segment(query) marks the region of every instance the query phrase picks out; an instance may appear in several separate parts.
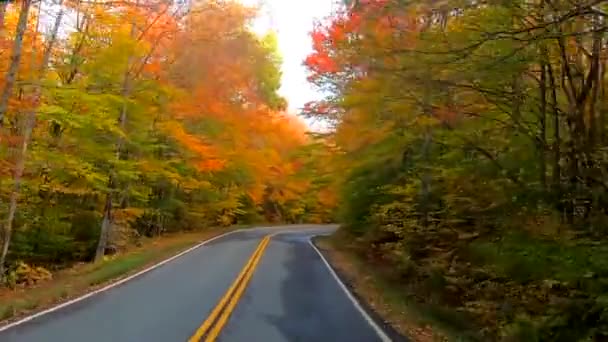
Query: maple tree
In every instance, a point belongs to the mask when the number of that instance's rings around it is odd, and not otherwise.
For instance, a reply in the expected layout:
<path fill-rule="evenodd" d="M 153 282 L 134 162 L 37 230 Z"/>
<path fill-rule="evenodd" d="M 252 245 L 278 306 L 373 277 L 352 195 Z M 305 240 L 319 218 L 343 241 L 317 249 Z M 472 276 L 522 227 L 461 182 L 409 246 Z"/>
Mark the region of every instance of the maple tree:
<path fill-rule="evenodd" d="M 14 270 L 22 262 L 55 269 L 80 261 L 101 261 L 104 255 L 126 249 L 143 236 L 154 236 L 215 226 L 268 221 L 313 222 L 331 221 L 334 203 L 328 186 L 313 184 L 300 176 L 313 168 L 317 160 L 301 153 L 315 145 L 302 121 L 286 111 L 286 101 L 278 93 L 281 77 L 276 38 L 271 34 L 261 37 L 248 29 L 257 12 L 232 1 L 195 3 L 191 9 L 171 2 L 139 0 L 116 2 L 65 1 L 49 10 L 45 1 L 23 1 L 2 6 L 0 66 L 0 115 L 4 116 L 1 134 L 0 207 L 3 248 L 1 276 L 9 283 Z M 309 193 L 312 188 L 325 193 L 318 198 Z M 47 19 L 38 20 L 43 11 Z"/>

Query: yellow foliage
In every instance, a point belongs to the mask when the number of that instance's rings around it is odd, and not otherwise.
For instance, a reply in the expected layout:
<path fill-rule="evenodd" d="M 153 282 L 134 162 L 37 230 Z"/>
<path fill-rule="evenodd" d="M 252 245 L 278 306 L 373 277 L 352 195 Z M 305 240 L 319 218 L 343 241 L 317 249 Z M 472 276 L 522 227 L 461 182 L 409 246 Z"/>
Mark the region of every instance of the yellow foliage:
<path fill-rule="evenodd" d="M 32 286 L 43 281 L 52 279 L 52 275 L 50 271 L 42 267 L 35 267 L 27 264 L 23 262 L 18 262 L 17 267 L 7 275 L 7 281 L 10 286 L 20 285 L 27 286 Z"/>

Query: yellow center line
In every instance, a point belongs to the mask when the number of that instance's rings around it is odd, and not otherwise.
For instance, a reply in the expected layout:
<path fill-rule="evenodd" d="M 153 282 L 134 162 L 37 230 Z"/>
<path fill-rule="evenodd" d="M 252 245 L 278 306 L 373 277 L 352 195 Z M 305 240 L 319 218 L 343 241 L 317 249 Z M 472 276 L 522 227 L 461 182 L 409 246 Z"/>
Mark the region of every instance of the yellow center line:
<path fill-rule="evenodd" d="M 253 274 L 258 263 L 264 251 L 270 240 L 270 236 L 266 236 L 262 240 L 241 271 L 235 280 L 208 317 L 188 341 L 191 342 L 199 342 L 211 327 L 221 312 L 222 315 L 205 341 L 214 341 L 220 333 L 222 328 L 226 323 Z"/>
<path fill-rule="evenodd" d="M 271 238 L 268 238 L 262 248 L 256 259 L 254 261 L 250 272 L 248 272 L 243 280 L 240 284 L 236 292 L 230 301 L 227 307 L 224 311 L 220 317 L 218 321 L 209 334 L 205 340 L 205 342 L 214 342 L 219 335 L 222 329 L 226 324 L 230 316 L 234 310 L 237 304 L 245 290 L 249 282 L 252 277 L 255 270 Z"/>

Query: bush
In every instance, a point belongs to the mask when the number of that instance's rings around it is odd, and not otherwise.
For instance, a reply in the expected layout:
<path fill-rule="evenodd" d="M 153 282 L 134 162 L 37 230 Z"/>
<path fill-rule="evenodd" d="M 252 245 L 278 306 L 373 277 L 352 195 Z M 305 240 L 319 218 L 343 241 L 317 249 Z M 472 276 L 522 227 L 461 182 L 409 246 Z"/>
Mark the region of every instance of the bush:
<path fill-rule="evenodd" d="M 42 267 L 35 267 L 27 264 L 19 260 L 14 268 L 9 269 L 6 279 L 7 285 L 11 287 L 20 286 L 32 286 L 44 281 L 52 279 L 52 275 L 50 271 Z"/>
<path fill-rule="evenodd" d="M 61 266 L 72 262 L 78 260 L 77 245 L 79 244 L 74 243 L 74 238 L 70 235 L 58 233 L 42 228 L 21 228 L 17 230 L 13 236 L 10 252 L 7 258 L 9 265 L 20 260 L 30 263 L 49 266 L 52 265 Z"/>
<path fill-rule="evenodd" d="M 141 236 L 152 237 L 161 235 L 165 231 L 163 224 L 164 218 L 162 214 L 158 211 L 145 211 L 142 215 L 137 217 L 134 221 L 131 222 L 131 225 Z"/>
<path fill-rule="evenodd" d="M 8 266 L 15 265 L 19 260 L 29 264 L 42 265 L 46 267 L 61 267 L 66 266 L 74 262 L 89 261 L 93 259 L 99 236 L 101 217 L 92 211 L 80 211 L 70 217 L 66 218 L 61 218 L 50 215 L 42 219 L 36 220 L 33 226 L 20 226 L 14 232 L 7 260 Z"/>
<path fill-rule="evenodd" d="M 82 211 L 77 213 L 72 217 L 71 228 L 70 232 L 74 239 L 73 258 L 77 261 L 89 261 L 93 259 L 99 238 L 101 227 L 100 225 L 102 218 L 98 213 L 91 211 Z"/>

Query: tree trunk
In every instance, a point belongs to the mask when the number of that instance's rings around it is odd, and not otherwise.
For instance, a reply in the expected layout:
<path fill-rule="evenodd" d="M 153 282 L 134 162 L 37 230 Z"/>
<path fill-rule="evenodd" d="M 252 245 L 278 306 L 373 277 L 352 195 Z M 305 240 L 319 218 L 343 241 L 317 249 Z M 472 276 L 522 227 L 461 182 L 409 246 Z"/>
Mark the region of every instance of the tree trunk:
<path fill-rule="evenodd" d="M 516 75 L 512 82 L 512 90 L 513 94 L 512 103 L 512 114 L 513 120 L 517 123 L 519 123 L 521 118 L 521 113 L 522 99 L 523 97 L 521 83 L 522 82 L 521 75 Z"/>
<path fill-rule="evenodd" d="M 588 106 L 589 113 L 588 142 L 588 147 L 592 152 L 596 143 L 598 127 L 596 127 L 596 120 L 598 101 L 600 82 L 601 84 L 601 67 L 600 58 L 602 42 L 602 37 L 603 33 L 600 32 L 597 26 L 600 26 L 595 22 L 594 27 L 598 32 L 594 33 L 593 36 L 592 60 L 591 62 L 592 66 L 590 72 L 592 72 L 590 80 L 591 84 L 591 94 Z M 596 18 L 595 21 L 600 20 Z"/>
<path fill-rule="evenodd" d="M 21 179 L 23 174 L 28 145 L 34 125 L 35 116 L 30 113 L 27 118 L 25 125 L 25 130 L 22 143 L 21 148 L 17 157 L 17 164 L 14 171 L 14 181 L 13 188 L 10 195 L 8 216 L 4 226 L 2 246 L 2 251 L 0 255 L 0 275 L 4 278 L 6 257 L 8 253 L 12 235 L 14 218 L 17 210 L 17 203 L 20 192 Z"/>
<path fill-rule="evenodd" d="M 423 227 L 428 227 L 430 224 L 430 205 L 431 183 L 432 179 L 429 165 L 430 161 L 430 153 L 432 142 L 432 132 L 431 127 L 427 126 L 426 125 L 424 135 L 424 141 L 422 147 L 422 158 L 426 164 L 422 173 L 421 180 L 422 214 L 422 223 Z M 430 117 L 432 114 L 432 110 L 429 105 L 430 101 L 430 92 L 429 85 L 425 85 L 423 104 L 423 115 Z"/>
<path fill-rule="evenodd" d="M 5 77 L 5 86 L 1 95 L 0 96 L 0 126 L 3 126 L 4 116 L 8 108 L 8 104 L 16 78 L 22 54 L 23 40 L 27 26 L 27 21 L 32 0 L 22 0 L 20 13 L 16 30 L 11 59 L 10 60 L 10 65 Z"/>
<path fill-rule="evenodd" d="M 540 109 L 539 118 L 540 130 L 538 140 L 539 172 L 539 180 L 543 191 L 546 191 L 547 187 L 546 172 L 546 156 L 545 152 L 547 144 L 546 137 L 546 119 L 547 103 L 546 64 L 545 56 L 547 55 L 543 53 L 541 65 L 540 92 Z"/>
<path fill-rule="evenodd" d="M 276 215 L 277 215 L 279 224 L 280 223 L 283 223 L 283 216 L 280 209 L 279 208 L 278 204 L 274 201 L 272 201 L 274 210 Z"/>
<path fill-rule="evenodd" d="M 112 202 L 113 193 L 117 186 L 117 182 L 111 174 L 108 179 L 109 185 L 108 191 L 106 195 L 106 202 L 104 208 L 104 213 L 101 225 L 99 240 L 95 255 L 94 262 L 100 261 L 104 255 L 112 228 L 112 224 L 111 220 L 113 207 Z M 127 100 L 130 94 L 130 68 L 133 61 L 133 55 L 129 55 L 127 63 L 127 66 L 124 72 L 123 84 L 122 85 L 121 94 L 123 101 L 119 118 L 119 126 L 123 131 L 126 126 L 128 106 L 127 105 Z M 120 161 L 123 148 L 123 139 L 119 137 L 116 143 L 116 161 Z M 132 39 L 135 34 L 136 24 L 132 22 L 130 35 Z M 119 201 L 124 202 L 124 198 Z"/>
<path fill-rule="evenodd" d="M 553 157 L 552 182 L 553 190 L 557 191 L 559 188 L 561 180 L 561 168 L 560 164 L 561 156 L 561 152 L 560 117 L 557 96 L 555 77 L 551 63 L 547 63 L 547 72 L 549 80 L 551 95 L 551 103 L 553 122 Z"/>
<path fill-rule="evenodd" d="M 13 188 L 10 195 L 8 216 L 4 226 L 2 248 L 0 255 L 0 277 L 4 277 L 6 257 L 8 253 L 12 235 L 14 219 L 17 211 L 18 198 L 20 194 L 20 187 L 26 160 L 29 143 L 35 125 L 36 117 L 36 110 L 40 103 L 41 91 L 40 83 L 46 72 L 50 60 L 50 56 L 56 40 L 58 32 L 63 16 L 63 10 L 60 10 L 56 18 L 49 42 L 43 54 L 42 63 L 39 69 L 33 95 L 33 105 L 31 110 L 27 113 L 24 125 L 24 132 L 21 147 L 18 153 L 14 172 L 14 176 Z"/>
<path fill-rule="evenodd" d="M 107 243 L 111 229 L 112 201 L 112 195 L 110 190 L 106 195 L 106 201 L 104 207 L 104 213 L 102 221 L 99 239 L 94 259 L 94 262 L 99 262 L 104 256 Z M 110 179 L 110 188 L 112 188 L 111 183 L 114 183 Z"/>
<path fill-rule="evenodd" d="M 605 120 L 606 110 L 608 110 L 608 106 L 606 102 L 608 100 L 606 97 L 605 81 L 606 63 L 605 57 L 600 65 L 600 78 L 598 86 L 600 87 L 599 92 L 600 99 L 599 103 L 598 124 L 598 138 L 601 145 L 605 144 L 606 140 L 605 128 L 606 122 Z"/>

